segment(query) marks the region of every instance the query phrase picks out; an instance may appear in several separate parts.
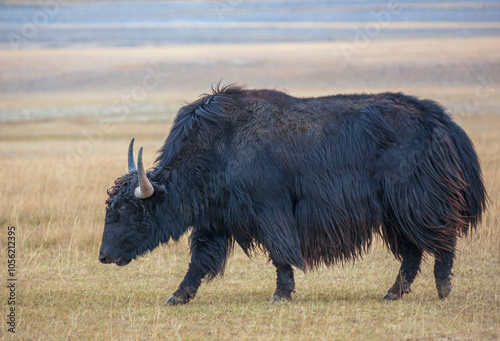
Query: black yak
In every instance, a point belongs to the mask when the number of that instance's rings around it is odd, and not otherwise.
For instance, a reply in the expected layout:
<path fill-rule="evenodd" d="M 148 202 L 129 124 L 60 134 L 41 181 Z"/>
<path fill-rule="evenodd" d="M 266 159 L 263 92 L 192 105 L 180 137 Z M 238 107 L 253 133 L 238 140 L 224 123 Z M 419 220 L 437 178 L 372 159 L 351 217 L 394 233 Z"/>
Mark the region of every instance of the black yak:
<path fill-rule="evenodd" d="M 132 155 L 133 139 L 129 147 L 129 173 L 118 178 L 108 192 L 104 233 L 99 258 L 101 262 L 125 265 L 138 256 L 190 231 L 191 262 L 184 279 L 166 304 L 186 303 L 194 297 L 202 280 L 210 280 L 221 274 L 235 242 L 249 255 L 257 249 L 263 250 L 277 269 L 277 287 L 271 301 L 289 300 L 295 288 L 293 267 L 304 270 L 354 259 L 369 249 L 374 234 L 378 234 L 394 255 L 402 264 L 394 284 L 385 295 L 385 299 L 398 299 L 410 291 L 410 286 L 419 271 L 424 252 L 435 257 L 434 275 L 439 298 L 445 298 L 451 291 L 451 276 L 457 237 L 465 235 L 477 226 L 485 207 L 487 199 L 478 158 L 469 137 L 435 102 L 395 93 L 340 95 L 316 98 L 296 98 L 275 90 L 246 90 L 236 86 L 225 86 L 180 109 L 169 134 L 151 170 L 145 172 L 140 148 L 137 169 Z"/>

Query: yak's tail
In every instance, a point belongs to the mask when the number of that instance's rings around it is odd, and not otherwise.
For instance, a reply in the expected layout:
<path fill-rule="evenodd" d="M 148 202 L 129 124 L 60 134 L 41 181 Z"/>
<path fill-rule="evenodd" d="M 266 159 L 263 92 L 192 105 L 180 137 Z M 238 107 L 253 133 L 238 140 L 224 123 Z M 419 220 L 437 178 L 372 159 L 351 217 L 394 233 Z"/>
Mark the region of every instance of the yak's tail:
<path fill-rule="evenodd" d="M 452 122 L 453 128 L 451 134 L 460 164 L 463 179 L 465 183 L 465 187 L 462 192 L 464 202 L 464 206 L 461 212 L 462 217 L 467 223 L 467 227 L 460 232 L 467 234 L 471 229 L 475 229 L 482 218 L 483 213 L 486 209 L 488 199 L 478 158 L 472 142 L 463 129 L 456 124 Z"/>
<path fill-rule="evenodd" d="M 383 238 L 397 258 L 401 258 L 405 248 L 404 244 L 409 243 L 416 245 L 422 250 L 438 256 L 442 255 L 446 252 L 454 252 L 457 237 L 466 235 L 477 226 L 486 207 L 487 197 L 478 158 L 471 141 L 464 131 L 447 116 L 441 108 L 432 102 L 421 101 L 427 108 L 426 112 L 428 119 L 433 121 L 433 127 L 426 138 L 415 143 L 410 149 L 417 152 L 403 154 L 399 165 L 394 165 L 389 173 L 396 176 L 386 176 L 382 184 L 384 193 L 382 204 L 385 209 L 381 230 Z"/>

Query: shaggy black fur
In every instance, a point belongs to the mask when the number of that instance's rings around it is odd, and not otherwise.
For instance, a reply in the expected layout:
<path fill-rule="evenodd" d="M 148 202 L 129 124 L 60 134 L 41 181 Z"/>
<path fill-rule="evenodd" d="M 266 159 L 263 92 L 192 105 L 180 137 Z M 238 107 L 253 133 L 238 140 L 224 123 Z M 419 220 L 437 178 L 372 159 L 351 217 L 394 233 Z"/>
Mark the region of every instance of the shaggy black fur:
<path fill-rule="evenodd" d="M 185 303 L 194 297 L 203 278 L 209 280 L 222 273 L 228 256 L 235 242 L 249 255 L 258 248 L 266 252 L 277 268 L 277 287 L 273 300 L 289 299 L 294 288 L 292 266 L 305 270 L 355 259 L 369 248 L 374 233 L 378 233 L 402 265 L 395 283 L 384 298 L 396 299 L 407 293 L 419 270 L 422 254 L 427 253 L 436 257 L 435 276 L 440 297 L 445 297 L 451 289 L 451 273 L 457 237 L 465 235 L 479 223 L 487 201 L 479 163 L 471 141 L 462 129 L 456 125 L 437 103 L 397 93 L 385 93 L 373 95 L 343 95 L 315 98 L 295 98 L 279 91 L 267 90 L 248 90 L 228 85 L 180 109 L 171 131 L 148 176 L 156 191 L 147 199 L 137 199 L 132 192 L 138 184 L 136 172 L 122 176 L 108 192 L 106 223 L 100 261 L 122 265 L 171 238 L 176 240 L 191 227 L 191 263 L 186 277 L 168 303 Z"/>

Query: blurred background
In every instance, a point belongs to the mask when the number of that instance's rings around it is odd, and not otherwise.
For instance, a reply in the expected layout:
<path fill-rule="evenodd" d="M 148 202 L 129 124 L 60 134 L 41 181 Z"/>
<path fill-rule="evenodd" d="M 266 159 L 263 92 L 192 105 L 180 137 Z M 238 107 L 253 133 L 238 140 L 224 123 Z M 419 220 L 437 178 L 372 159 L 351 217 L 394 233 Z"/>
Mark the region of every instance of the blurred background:
<path fill-rule="evenodd" d="M 112 119 L 149 119 L 172 118 L 183 101 L 191 101 L 218 82 L 244 84 L 249 88 L 276 88 L 297 96 L 312 96 L 353 92 L 399 91 L 440 101 L 456 114 L 498 113 L 500 96 L 496 95 L 500 70 L 500 3 L 496 1 L 400 1 L 386 0 L 328 1 L 251 1 L 231 0 L 209 1 L 140 1 L 21 0 L 0 2 L 0 121 L 95 115 Z"/>
<path fill-rule="evenodd" d="M 499 340 L 500 226 L 500 1 L 399 1 L 395 0 L 305 1 L 296 0 L 276 1 L 152 1 L 0 0 L 0 227 L 16 226 L 17 332 L 11 339 L 74 340 L 235 339 L 264 340 L 373 340 Z M 275 286 L 275 271 L 263 255 L 250 259 L 236 247 L 223 278 L 202 286 L 196 299 L 187 306 L 173 309 L 162 305 L 182 280 L 189 263 L 188 238 L 161 246 L 125 267 L 105 266 L 97 261 L 104 223 L 106 191 L 117 177 L 126 172 L 128 142 L 135 136 L 137 147 L 144 146 L 144 163 L 150 168 L 180 106 L 207 92 L 220 81 L 255 88 L 274 88 L 296 96 L 318 96 L 341 93 L 399 91 L 441 102 L 475 142 L 491 202 L 478 232 L 460 240 L 455 267 L 454 290 L 446 302 L 438 302 L 432 275 L 432 256 L 425 262 L 411 294 L 393 305 L 379 299 L 392 283 L 400 265 L 377 239 L 371 252 L 353 266 L 322 268 L 313 274 L 296 273 L 297 292 L 291 305 L 268 305 Z M 7 312 L 7 287 L 0 284 L 1 311 Z M 1 313 L 0 340 L 6 339 L 7 313 Z M 0 233 L 0 255 L 7 255 L 7 233 Z"/>

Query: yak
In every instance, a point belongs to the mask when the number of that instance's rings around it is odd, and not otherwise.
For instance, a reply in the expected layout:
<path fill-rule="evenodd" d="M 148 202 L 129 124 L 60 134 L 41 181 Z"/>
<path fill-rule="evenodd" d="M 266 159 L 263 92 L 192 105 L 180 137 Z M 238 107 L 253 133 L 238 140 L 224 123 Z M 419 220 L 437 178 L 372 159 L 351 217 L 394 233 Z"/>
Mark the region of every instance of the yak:
<path fill-rule="evenodd" d="M 401 264 L 395 282 L 382 298 L 395 301 L 410 292 L 410 287 L 419 271 L 422 257 L 427 254 L 435 257 L 434 274 L 438 297 L 442 299 L 450 294 L 453 263 L 457 239 L 468 234 L 477 227 L 488 201 L 478 157 L 468 136 L 436 102 L 396 93 L 337 95 L 313 98 L 297 98 L 280 91 L 263 89 L 252 90 L 234 85 L 216 88 L 179 110 L 164 145 L 160 148 L 153 168 L 145 171 L 140 147 L 136 166 L 133 154 L 134 139 L 130 142 L 128 157 L 129 173 L 119 177 L 108 191 L 104 231 L 99 256 L 100 262 L 126 265 L 138 256 L 172 239 L 176 241 L 189 230 L 191 260 L 185 278 L 165 304 L 184 304 L 194 298 L 201 283 L 223 274 L 227 259 L 236 242 L 249 257 L 256 252 L 264 253 L 276 268 L 277 280 L 272 302 L 290 300 L 295 289 L 294 268 L 304 271 L 357 259 L 369 249 L 374 236 L 378 235 Z"/>

